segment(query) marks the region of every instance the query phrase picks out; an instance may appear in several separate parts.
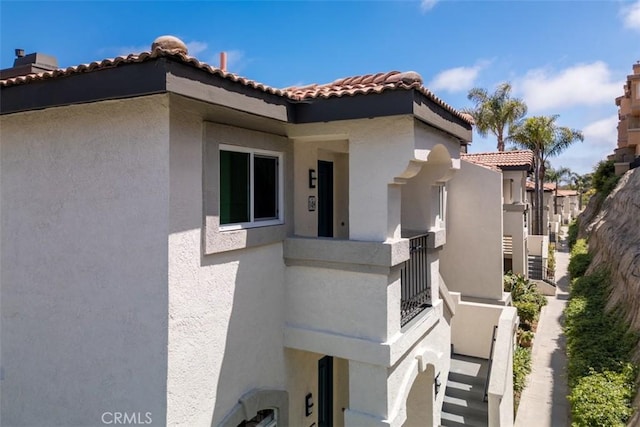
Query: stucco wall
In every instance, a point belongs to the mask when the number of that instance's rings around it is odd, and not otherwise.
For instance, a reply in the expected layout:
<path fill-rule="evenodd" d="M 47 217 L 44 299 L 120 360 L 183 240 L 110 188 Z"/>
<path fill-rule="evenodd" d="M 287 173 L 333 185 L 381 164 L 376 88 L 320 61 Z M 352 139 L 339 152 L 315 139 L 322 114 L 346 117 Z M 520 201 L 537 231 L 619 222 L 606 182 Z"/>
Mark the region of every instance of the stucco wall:
<path fill-rule="evenodd" d="M 282 333 L 284 310 L 284 267 L 281 242 L 203 256 L 201 231 L 203 222 L 203 118 L 197 110 L 191 111 L 180 104 L 181 108 L 172 108 L 171 112 L 170 213 L 169 256 L 169 303 L 167 424 L 174 426 L 217 426 L 244 394 L 257 388 L 285 390 L 285 368 Z M 252 146 L 251 133 L 228 126 L 218 127 L 227 139 L 236 139 L 238 144 Z M 285 156 L 284 168 L 291 168 Z M 216 126 L 208 125 L 208 131 L 215 130 Z M 268 139 L 265 135 L 260 141 Z"/>
<path fill-rule="evenodd" d="M 487 359 L 489 358 L 493 331 L 493 327 L 498 325 L 498 320 L 505 306 L 466 302 L 460 302 L 456 307 L 456 312 L 452 319 L 451 329 L 452 333 L 451 338 L 455 353 Z"/>
<path fill-rule="evenodd" d="M 166 407 L 167 254 L 169 159 L 168 100 L 163 95 L 148 98 L 87 104 L 4 116 L 0 119 L 1 138 L 1 294 L 2 330 L 1 423 L 6 426 L 101 425 L 103 413 L 110 422 L 115 411 L 141 415 L 139 419 L 164 426 Z"/>
<path fill-rule="evenodd" d="M 503 221 L 502 202 L 502 177 L 500 173 L 462 160 L 460 169 L 448 183 L 447 242 L 440 254 L 440 271 L 450 290 L 460 292 L 465 296 L 498 300 L 502 298 L 503 257 L 502 252 Z"/>

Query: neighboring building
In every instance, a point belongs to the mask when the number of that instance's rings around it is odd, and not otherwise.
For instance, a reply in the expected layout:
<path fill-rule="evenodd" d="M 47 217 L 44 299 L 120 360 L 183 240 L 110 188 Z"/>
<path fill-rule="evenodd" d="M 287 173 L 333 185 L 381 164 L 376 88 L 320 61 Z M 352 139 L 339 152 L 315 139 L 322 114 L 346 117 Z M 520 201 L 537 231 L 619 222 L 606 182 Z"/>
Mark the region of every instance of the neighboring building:
<path fill-rule="evenodd" d="M 527 203 L 526 192 L 527 176 L 533 171 L 533 152 L 529 150 L 466 154 L 461 157 L 465 160 L 472 163 L 498 168 L 502 174 L 503 247 L 504 272 L 510 271 L 527 276 L 527 243 L 529 232 L 528 221 L 530 204 Z M 483 192 L 487 190 L 476 182 L 472 182 L 468 191 Z"/>
<path fill-rule="evenodd" d="M 513 393 L 512 375 L 513 359 L 513 337 L 517 328 L 516 310 L 511 306 L 511 293 L 504 292 L 503 275 L 503 226 L 511 226 L 504 221 L 508 211 L 502 194 L 505 187 L 503 174 L 510 176 L 513 171 L 502 171 L 495 166 L 469 162 L 464 154 L 460 169 L 447 184 L 447 242 L 440 255 L 440 271 L 454 301 L 455 313 L 451 325 L 451 339 L 454 353 L 474 357 L 478 366 L 482 366 L 481 360 L 493 360 L 493 369 L 497 369 L 496 377 L 504 379 L 499 386 L 496 382 L 489 382 L 489 401 L 494 390 L 503 390 L 503 405 L 512 406 L 513 402 L 509 400 Z M 504 414 L 500 425 L 512 425 L 513 419 Z M 494 328 L 499 325 L 496 344 L 492 347 Z M 471 419 L 467 424 L 474 425 L 480 421 Z M 453 377 L 455 381 L 462 382 L 462 378 Z M 521 228 L 525 219 L 521 218 Z M 466 363 L 473 361 L 465 358 Z M 454 356 L 453 363 L 458 359 Z"/>
<path fill-rule="evenodd" d="M 618 136 L 617 147 L 609 158 L 614 160 L 616 174 L 621 175 L 631 168 L 640 166 L 640 60 L 633 67 L 633 74 L 627 76 L 627 80 L 623 88 L 624 92 L 623 95 L 615 99 L 618 110 L 619 123 L 617 127 L 618 131 Z"/>
<path fill-rule="evenodd" d="M 579 195 L 576 190 L 564 189 L 558 189 L 554 194 L 555 200 L 554 207 L 557 208 L 556 213 L 559 217 L 558 222 L 564 225 L 569 224 L 572 220 L 576 218 L 579 213 Z"/>
<path fill-rule="evenodd" d="M 460 168 L 460 148 L 471 141 L 471 119 L 443 102 L 422 85 L 422 78 L 414 72 L 357 76 L 322 85 L 277 90 L 190 58 L 182 41 L 165 36 L 155 41 L 150 52 L 0 80 L 2 267 L 1 422 L 7 425 L 100 425 L 113 420 L 115 413 L 153 425 L 187 426 L 290 425 L 294 426 L 439 425 L 450 366 L 451 322 L 457 306 L 439 272 L 440 253 L 447 243 L 447 182 Z M 488 425 L 512 425 L 511 366 L 514 310 L 492 312 L 485 325 L 478 317 L 472 327 L 498 328 L 488 395 Z"/>
<path fill-rule="evenodd" d="M 543 210 L 542 231 L 544 236 L 548 236 L 550 232 L 553 232 L 554 212 L 554 205 L 555 183 L 544 182 L 543 187 Z M 534 206 L 535 192 L 535 183 L 528 179 L 526 183 L 527 199 L 530 206 Z M 533 228 L 533 220 L 534 212 L 532 211 L 528 218 L 528 227 L 531 231 Z"/>

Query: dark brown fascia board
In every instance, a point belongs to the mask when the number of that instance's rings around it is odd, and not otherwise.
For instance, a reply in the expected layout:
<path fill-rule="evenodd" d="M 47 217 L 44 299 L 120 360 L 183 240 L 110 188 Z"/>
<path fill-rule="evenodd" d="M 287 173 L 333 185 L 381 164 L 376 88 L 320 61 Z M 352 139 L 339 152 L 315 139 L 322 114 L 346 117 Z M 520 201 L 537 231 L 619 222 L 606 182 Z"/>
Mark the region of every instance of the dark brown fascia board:
<path fill-rule="evenodd" d="M 167 61 L 167 91 L 212 104 L 219 105 L 253 114 L 290 123 L 294 114 L 293 107 L 287 98 L 251 87 L 239 82 L 235 82 L 216 74 L 212 74 L 196 67 L 176 61 Z"/>
<path fill-rule="evenodd" d="M 415 117 L 428 125 L 439 129 L 454 136 L 464 143 L 470 143 L 472 139 L 472 125 L 460 118 L 420 92 L 416 91 L 412 91 L 413 95 L 413 113 Z"/>
<path fill-rule="evenodd" d="M 129 64 L 102 70 L 74 74 L 9 86 L 1 87 L 0 114 L 6 114 L 76 104 L 149 95 L 166 92 L 166 77 L 163 65 L 158 60 L 134 64 Z"/>
<path fill-rule="evenodd" d="M 295 103 L 293 123 L 303 123 L 324 122 L 401 115 L 412 115 L 429 126 L 436 128 L 467 143 L 471 141 L 472 133 L 471 125 L 455 115 L 424 95 L 412 89 L 408 90 L 396 89 L 373 94 L 360 94 L 348 96 L 325 98 L 318 98 L 300 101 Z"/>
<path fill-rule="evenodd" d="M 291 101 L 295 107 L 292 123 L 298 124 L 335 121 L 412 114 L 412 91 L 400 90 L 389 90 L 381 93 L 373 94 L 348 95 L 340 97 L 316 98 L 299 101 Z"/>
<path fill-rule="evenodd" d="M 532 170 L 532 166 L 526 165 L 515 165 L 511 166 L 496 166 L 503 171 L 526 171 L 528 172 Z"/>
<path fill-rule="evenodd" d="M 186 86 L 180 82 L 190 80 L 204 83 L 214 88 L 221 88 L 225 93 L 238 94 L 234 107 L 252 113 L 257 99 L 260 106 L 260 115 L 287 120 L 292 114 L 290 104 L 282 97 L 260 91 L 242 84 L 166 58 L 158 58 L 153 60 L 137 63 L 126 64 L 114 67 L 40 80 L 27 83 L 1 87 L 0 115 L 40 109 L 108 100 L 129 98 L 164 93 L 174 90 L 179 94 L 199 98 L 203 97 L 181 92 Z M 229 100 L 228 96 L 219 99 L 220 105 Z M 217 99 L 202 99 L 215 104 Z"/>

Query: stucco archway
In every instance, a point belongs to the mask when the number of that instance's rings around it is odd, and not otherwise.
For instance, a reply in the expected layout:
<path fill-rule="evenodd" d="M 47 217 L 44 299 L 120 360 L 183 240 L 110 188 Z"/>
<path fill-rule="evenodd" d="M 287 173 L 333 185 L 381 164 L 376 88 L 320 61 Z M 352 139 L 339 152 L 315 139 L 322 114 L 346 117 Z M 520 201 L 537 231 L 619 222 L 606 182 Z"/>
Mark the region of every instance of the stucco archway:
<path fill-rule="evenodd" d="M 435 370 L 433 365 L 429 364 L 424 372 L 419 373 L 415 379 L 406 400 L 406 420 L 403 427 L 429 427 L 433 426 L 434 412 L 434 380 Z"/>

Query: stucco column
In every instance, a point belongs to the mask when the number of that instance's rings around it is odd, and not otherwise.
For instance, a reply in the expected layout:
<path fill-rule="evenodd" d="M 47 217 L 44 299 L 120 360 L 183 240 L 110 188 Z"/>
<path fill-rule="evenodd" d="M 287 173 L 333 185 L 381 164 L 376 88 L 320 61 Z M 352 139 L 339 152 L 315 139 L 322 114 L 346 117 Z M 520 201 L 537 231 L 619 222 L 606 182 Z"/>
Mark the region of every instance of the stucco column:
<path fill-rule="evenodd" d="M 390 121 L 369 121 L 368 126 L 354 129 L 349 140 L 349 234 L 350 240 L 375 241 L 380 242 L 400 238 L 401 186 L 397 178 L 408 179 L 420 170 L 420 166 L 414 163 L 414 146 L 413 121 L 409 119 Z"/>
<path fill-rule="evenodd" d="M 388 420 L 390 412 L 390 406 L 388 378 L 389 374 L 387 367 L 349 360 L 349 407 L 344 414 L 345 427 L 391 426 Z"/>

